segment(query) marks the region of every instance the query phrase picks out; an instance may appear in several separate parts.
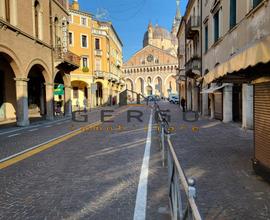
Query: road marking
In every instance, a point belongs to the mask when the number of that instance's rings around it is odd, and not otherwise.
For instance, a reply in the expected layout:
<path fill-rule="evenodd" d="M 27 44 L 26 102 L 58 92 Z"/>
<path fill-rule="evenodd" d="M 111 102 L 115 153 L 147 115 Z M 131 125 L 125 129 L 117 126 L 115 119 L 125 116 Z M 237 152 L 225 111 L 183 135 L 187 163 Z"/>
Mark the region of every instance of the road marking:
<path fill-rule="evenodd" d="M 136 202 L 135 207 L 133 220 L 146 220 L 147 191 L 149 167 L 150 151 L 151 147 L 152 127 L 152 116 L 153 110 L 151 109 L 150 119 L 149 120 L 147 137 L 144 155 L 141 171 L 139 183 L 137 191 Z"/>
<path fill-rule="evenodd" d="M 51 125 L 47 125 L 49 126 L 45 126 L 45 128 L 49 128 L 53 126 Z"/>
<path fill-rule="evenodd" d="M 100 125 L 101 123 L 102 122 L 98 121 L 84 127 L 80 128 L 77 129 L 73 131 L 52 139 L 43 143 L 27 149 L 25 150 L 5 158 L 0 160 L 0 170 L 1 170 L 12 165 L 30 157 L 41 152 L 50 148 L 77 135 L 85 131 L 84 130 L 84 129 L 89 128 Z"/>
<path fill-rule="evenodd" d="M 37 128 L 29 130 L 29 132 L 31 132 L 39 130 L 40 129 Z"/>
<path fill-rule="evenodd" d="M 34 128 L 41 127 L 45 125 L 55 124 L 56 123 L 60 121 L 70 121 L 70 118 L 65 118 L 67 119 L 63 119 L 51 122 L 38 124 L 39 125 L 34 125 L 30 126 L 32 125 L 26 127 L 18 128 L 10 130 L 3 132 L 0 133 L 0 137 L 2 135 L 5 135 L 11 133 L 17 132 L 23 130 Z"/>
<path fill-rule="evenodd" d="M 9 138 L 20 135 L 22 133 L 15 133 L 17 134 L 9 135 L 8 138 Z"/>

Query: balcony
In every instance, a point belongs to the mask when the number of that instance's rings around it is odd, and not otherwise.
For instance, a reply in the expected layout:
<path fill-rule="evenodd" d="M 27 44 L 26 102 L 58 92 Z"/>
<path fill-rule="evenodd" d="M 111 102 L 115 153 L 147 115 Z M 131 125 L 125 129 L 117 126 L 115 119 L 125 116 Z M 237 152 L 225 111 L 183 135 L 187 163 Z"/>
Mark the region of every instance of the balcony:
<path fill-rule="evenodd" d="M 116 83 L 120 81 L 118 76 L 112 73 L 110 73 L 108 79 L 110 81 L 114 83 Z"/>
<path fill-rule="evenodd" d="M 196 78 L 201 76 L 200 71 L 201 73 L 201 58 L 199 56 L 195 55 L 193 56 L 192 56 L 190 60 L 186 63 L 185 67 L 186 75 L 187 77 Z"/>
<path fill-rule="evenodd" d="M 194 36 L 199 33 L 200 30 L 201 18 L 200 16 L 191 16 L 188 21 L 186 25 L 186 38 L 189 39 L 194 39 Z"/>
<path fill-rule="evenodd" d="M 104 79 L 105 77 L 105 73 L 101 71 L 97 71 L 96 69 L 95 73 L 95 77 L 98 79 Z"/>
<path fill-rule="evenodd" d="M 54 51 L 55 53 L 55 65 L 57 68 L 68 72 L 73 71 L 79 68 L 80 66 L 80 60 L 81 60 L 79 56 L 69 51 L 65 52 L 64 52 L 62 47 L 56 47 Z"/>
<path fill-rule="evenodd" d="M 117 60 L 116 63 L 117 68 L 120 68 L 122 64 L 121 61 Z"/>
<path fill-rule="evenodd" d="M 102 50 L 96 49 L 95 52 L 95 56 L 102 56 L 103 52 L 102 54 Z"/>

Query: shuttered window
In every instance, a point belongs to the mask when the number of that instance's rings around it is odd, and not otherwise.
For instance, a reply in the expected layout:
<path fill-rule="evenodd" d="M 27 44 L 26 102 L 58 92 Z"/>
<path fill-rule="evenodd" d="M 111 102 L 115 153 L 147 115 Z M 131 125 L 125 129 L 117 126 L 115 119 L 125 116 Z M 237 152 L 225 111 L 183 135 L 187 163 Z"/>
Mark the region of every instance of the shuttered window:
<path fill-rule="evenodd" d="M 270 94 L 270 83 L 263 83 L 255 85 L 254 96 L 254 123 L 255 133 L 254 131 L 255 137 L 255 159 L 259 161 L 260 163 L 261 164 L 268 168 L 270 168 Z"/>
<path fill-rule="evenodd" d="M 236 0 L 230 0 L 230 28 L 233 28 L 236 24 L 236 12 L 237 14 L 236 5 Z"/>
<path fill-rule="evenodd" d="M 259 5 L 262 1 L 263 0 L 253 0 L 253 8 L 254 8 Z"/>
<path fill-rule="evenodd" d="M 217 12 L 216 13 L 213 18 L 214 20 L 214 42 L 216 42 L 219 38 L 219 31 L 220 33 L 219 27 L 220 29 L 219 24 L 219 11 Z"/>

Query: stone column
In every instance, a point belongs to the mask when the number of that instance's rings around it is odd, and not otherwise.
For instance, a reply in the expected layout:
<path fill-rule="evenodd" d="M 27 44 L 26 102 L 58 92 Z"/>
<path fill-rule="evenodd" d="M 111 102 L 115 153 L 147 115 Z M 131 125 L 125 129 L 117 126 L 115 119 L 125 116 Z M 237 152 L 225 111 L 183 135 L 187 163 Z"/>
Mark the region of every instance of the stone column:
<path fill-rule="evenodd" d="M 202 115 L 204 116 L 208 116 L 209 112 L 208 111 L 208 103 L 209 105 L 208 100 L 208 93 L 203 93 L 202 96 Z"/>
<path fill-rule="evenodd" d="M 196 85 L 193 85 L 192 92 L 193 96 L 192 94 L 192 111 L 196 111 L 200 110 L 198 108 L 198 89 Z"/>
<path fill-rule="evenodd" d="M 223 88 L 223 122 L 226 123 L 231 122 L 233 119 L 233 101 L 232 103 L 233 99 L 232 93 L 233 91 L 233 84 L 229 84 Z"/>
<path fill-rule="evenodd" d="M 51 83 L 45 83 L 46 97 L 46 112 L 47 110 L 46 119 L 49 120 L 54 120 L 54 108 L 53 104 L 54 98 L 54 85 Z"/>
<path fill-rule="evenodd" d="M 103 90 L 102 105 L 108 105 L 109 103 L 109 89 L 108 88 L 104 88 Z"/>
<path fill-rule="evenodd" d="M 242 108 L 242 127 L 245 129 L 252 129 L 254 128 L 253 121 L 253 85 L 245 84 L 243 84 L 242 91 L 242 100 L 243 104 Z"/>
<path fill-rule="evenodd" d="M 88 109 L 91 109 L 92 108 L 91 101 L 92 103 L 92 99 L 91 95 L 92 95 L 91 91 L 91 87 L 87 87 L 87 95 L 88 99 L 87 100 L 87 105 Z"/>
<path fill-rule="evenodd" d="M 71 90 L 72 90 L 71 86 L 65 86 L 65 91 L 64 95 L 65 95 L 64 101 L 65 103 L 65 107 L 64 105 L 65 112 L 64 112 L 66 117 L 71 117 L 72 113 L 72 107 L 71 94 Z"/>
<path fill-rule="evenodd" d="M 213 119 L 214 119 L 214 109 L 215 111 L 214 106 L 214 95 L 212 92 L 210 95 L 210 112 L 211 110 L 210 114 L 210 118 Z"/>
<path fill-rule="evenodd" d="M 17 126 L 27 126 L 31 123 L 29 122 L 28 109 L 28 83 L 29 79 L 25 78 L 17 78 L 13 79 L 16 81 L 16 91 L 17 107 L 16 112 L 17 122 Z"/>
<path fill-rule="evenodd" d="M 187 101 L 186 99 L 187 106 L 187 110 L 191 110 L 192 106 L 192 94 L 191 89 L 188 88 L 187 91 Z"/>

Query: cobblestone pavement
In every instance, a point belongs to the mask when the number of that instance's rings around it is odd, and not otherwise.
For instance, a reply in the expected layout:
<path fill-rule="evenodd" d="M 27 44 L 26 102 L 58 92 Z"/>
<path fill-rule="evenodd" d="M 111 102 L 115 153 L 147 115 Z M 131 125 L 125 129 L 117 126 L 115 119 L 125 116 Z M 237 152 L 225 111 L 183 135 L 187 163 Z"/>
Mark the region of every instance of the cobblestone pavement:
<path fill-rule="evenodd" d="M 226 124 L 213 120 L 202 119 L 193 123 L 189 123 L 182 120 L 182 113 L 177 105 L 166 103 L 160 103 L 161 109 L 171 109 L 171 126 L 175 128 L 171 138 L 178 156 L 180 162 L 188 177 L 195 177 L 197 184 L 198 196 L 197 203 L 204 219 L 220 219 L 224 220 L 231 219 L 248 220 L 259 219 L 270 220 L 270 184 L 259 177 L 253 172 L 251 160 L 253 153 L 253 131 L 245 131 L 241 129 L 239 124 L 232 123 Z"/>
<path fill-rule="evenodd" d="M 100 110 L 95 110 L 88 113 L 88 123 L 81 123 L 75 122 L 70 119 L 62 120 L 58 120 L 50 122 L 43 122 L 36 124 L 30 125 L 32 126 L 22 128 L 2 129 L 0 131 L 0 159 L 2 159 L 9 156 L 29 148 L 29 147 L 43 143 L 47 141 L 65 134 L 80 127 L 84 126 L 89 123 L 93 123 L 100 120 L 100 111 L 103 109 L 98 109 Z M 115 111 L 120 111 L 124 108 L 104 107 L 103 110 L 110 110 L 115 109 Z"/>
<path fill-rule="evenodd" d="M 97 129 L 89 130 L 55 146 L 17 163 L 0 171 L 0 219 L 6 220 L 27 219 L 41 220 L 48 219 L 84 219 L 103 220 L 107 219 L 124 220 L 133 219 L 136 196 L 146 140 L 147 132 L 146 132 L 150 114 L 150 108 L 132 107 L 144 111 L 143 123 L 134 122 L 127 123 L 125 108 L 115 113 L 114 124 L 106 123 Z M 151 150 L 149 177 L 149 192 L 147 208 L 147 219 L 167 219 L 168 213 L 161 211 L 167 206 L 166 185 L 159 176 L 164 170 L 159 170 L 161 162 L 157 148 L 152 145 Z M 35 135 L 42 135 L 46 129 L 42 129 Z M 31 137 L 22 135 L 31 141 Z M 52 129 L 50 136 L 54 131 L 52 127 L 46 130 Z"/>

